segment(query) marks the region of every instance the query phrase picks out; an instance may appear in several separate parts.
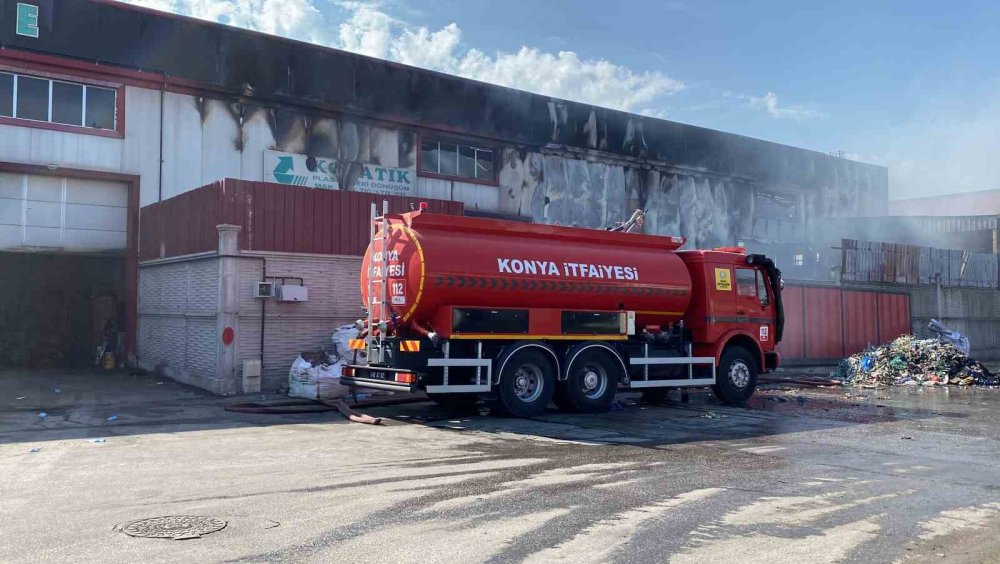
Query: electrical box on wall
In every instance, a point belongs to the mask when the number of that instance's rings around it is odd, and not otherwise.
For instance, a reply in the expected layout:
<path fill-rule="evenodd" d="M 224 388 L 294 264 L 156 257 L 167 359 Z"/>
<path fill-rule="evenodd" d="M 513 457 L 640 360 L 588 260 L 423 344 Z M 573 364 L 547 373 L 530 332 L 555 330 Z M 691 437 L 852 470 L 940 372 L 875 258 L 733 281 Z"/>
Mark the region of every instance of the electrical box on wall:
<path fill-rule="evenodd" d="M 271 282 L 254 282 L 254 298 L 269 298 L 274 297 L 274 284 Z"/>
<path fill-rule="evenodd" d="M 293 302 L 303 302 L 308 301 L 308 291 L 307 287 L 300 285 L 277 285 L 275 288 L 275 296 L 278 301 Z"/>
<path fill-rule="evenodd" d="M 261 384 L 262 364 L 260 360 L 243 360 L 242 365 L 243 371 L 242 376 L 243 394 L 253 393 L 259 393 L 261 388 Z"/>

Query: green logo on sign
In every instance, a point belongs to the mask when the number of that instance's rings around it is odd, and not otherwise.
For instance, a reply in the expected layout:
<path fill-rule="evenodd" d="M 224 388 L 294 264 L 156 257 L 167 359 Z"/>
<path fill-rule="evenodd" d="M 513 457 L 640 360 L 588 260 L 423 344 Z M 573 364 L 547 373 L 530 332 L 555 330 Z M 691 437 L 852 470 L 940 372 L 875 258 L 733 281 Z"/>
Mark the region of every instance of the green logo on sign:
<path fill-rule="evenodd" d="M 289 156 L 278 157 L 278 163 L 273 172 L 273 176 L 280 184 L 305 185 L 307 178 L 304 176 L 297 176 L 293 174 L 294 170 L 293 158 Z"/>
<path fill-rule="evenodd" d="M 16 14 L 16 34 L 33 38 L 39 38 L 39 33 L 38 23 L 39 11 L 38 6 L 30 4 L 18 3 Z"/>

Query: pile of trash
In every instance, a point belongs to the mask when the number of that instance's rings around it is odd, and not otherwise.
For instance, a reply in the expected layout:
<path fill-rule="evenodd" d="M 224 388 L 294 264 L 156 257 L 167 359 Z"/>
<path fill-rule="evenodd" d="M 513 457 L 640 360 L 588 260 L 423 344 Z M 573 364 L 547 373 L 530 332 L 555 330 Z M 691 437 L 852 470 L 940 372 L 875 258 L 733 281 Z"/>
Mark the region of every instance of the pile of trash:
<path fill-rule="evenodd" d="M 292 364 L 289 374 L 289 396 L 318 400 L 328 400 L 346 397 L 351 390 L 340 383 L 343 367 L 350 362 L 354 362 L 354 351 L 350 349 L 350 340 L 357 338 L 359 332 L 354 324 L 341 326 L 332 337 L 334 347 L 302 352 Z M 358 364 L 364 364 L 364 351 L 358 351 Z"/>
<path fill-rule="evenodd" d="M 937 339 L 918 339 L 910 335 L 904 335 L 888 344 L 877 347 L 872 347 L 841 361 L 836 372 L 831 375 L 847 384 L 868 387 L 916 385 L 926 386 L 961 385 L 998 385 L 998 378 L 981 363 L 971 358 L 955 344 Z"/>

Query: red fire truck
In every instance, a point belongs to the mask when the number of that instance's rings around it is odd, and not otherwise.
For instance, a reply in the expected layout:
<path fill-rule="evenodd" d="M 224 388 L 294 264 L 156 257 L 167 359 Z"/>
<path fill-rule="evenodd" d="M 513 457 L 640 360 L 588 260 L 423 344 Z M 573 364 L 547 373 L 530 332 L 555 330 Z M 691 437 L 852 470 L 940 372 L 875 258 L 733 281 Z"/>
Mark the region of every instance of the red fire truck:
<path fill-rule="evenodd" d="M 747 254 L 743 248 L 679 251 L 683 238 L 442 215 L 418 211 L 395 215 L 373 210 L 372 239 L 362 263 L 361 288 L 368 319 L 357 321 L 362 334 L 351 345 L 368 360 L 345 367 L 342 382 L 351 386 L 389 390 L 422 390 L 441 404 L 457 404 L 485 399 L 501 414 L 528 417 L 542 413 L 551 401 L 564 410 L 592 413 L 608 409 L 618 389 L 636 389 L 650 395 L 663 394 L 668 388 L 710 387 L 722 402 L 741 405 L 754 392 L 759 374 L 779 366 L 775 345 L 781 340 L 783 323 L 780 270 L 764 255 Z"/>

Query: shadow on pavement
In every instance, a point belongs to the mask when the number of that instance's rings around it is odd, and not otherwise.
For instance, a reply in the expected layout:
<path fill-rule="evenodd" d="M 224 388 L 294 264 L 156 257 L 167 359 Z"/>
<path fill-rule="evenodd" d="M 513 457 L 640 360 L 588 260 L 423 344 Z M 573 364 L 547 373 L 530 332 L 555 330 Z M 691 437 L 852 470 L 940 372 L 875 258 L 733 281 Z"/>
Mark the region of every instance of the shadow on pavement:
<path fill-rule="evenodd" d="M 626 444 L 650 447 L 701 441 L 740 439 L 909 419 L 949 416 L 959 418 L 965 415 L 920 407 L 916 403 L 897 405 L 878 399 L 881 392 L 869 390 L 866 398 L 843 389 L 803 390 L 779 386 L 764 386 L 746 408 L 722 406 L 706 391 L 692 391 L 688 404 L 675 400 L 652 406 L 639 401 L 637 393 L 619 394 L 611 412 L 598 414 L 566 414 L 553 409 L 541 417 L 528 420 L 492 417 L 483 404 L 471 410 L 447 409 L 428 402 L 368 409 L 369 414 L 384 418 L 387 425 L 414 424 L 449 430 L 508 434 L 591 444 Z M 225 412 L 224 407 L 234 402 L 282 398 L 275 394 L 221 397 L 153 375 L 119 371 L 81 370 L 0 370 L 0 444 L 161 433 L 169 433 L 311 423 L 348 424 L 337 412 L 285 415 L 260 415 Z"/>

